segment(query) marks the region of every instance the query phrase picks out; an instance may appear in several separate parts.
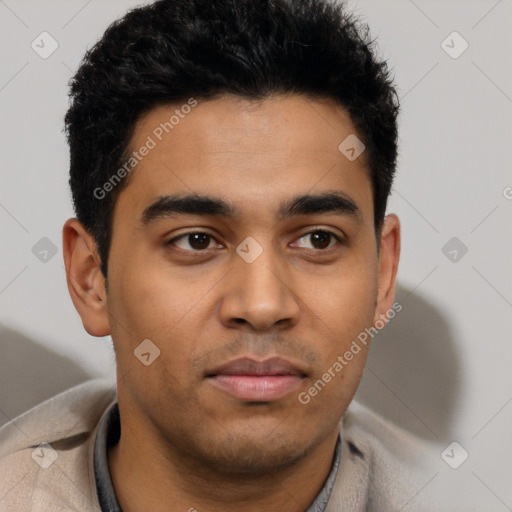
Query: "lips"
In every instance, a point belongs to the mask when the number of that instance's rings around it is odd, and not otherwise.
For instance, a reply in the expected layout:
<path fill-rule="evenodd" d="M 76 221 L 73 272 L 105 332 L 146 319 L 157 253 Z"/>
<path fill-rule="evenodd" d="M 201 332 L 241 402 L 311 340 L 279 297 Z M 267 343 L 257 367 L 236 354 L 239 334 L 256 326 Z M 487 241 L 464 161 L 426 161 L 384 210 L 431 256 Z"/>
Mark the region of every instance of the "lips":
<path fill-rule="evenodd" d="M 287 360 L 278 357 L 274 357 L 261 361 L 250 358 L 237 359 L 227 363 L 207 373 L 207 381 L 216 388 L 240 400 L 256 402 L 267 402 L 281 399 L 298 388 L 306 376 L 305 372 Z"/>

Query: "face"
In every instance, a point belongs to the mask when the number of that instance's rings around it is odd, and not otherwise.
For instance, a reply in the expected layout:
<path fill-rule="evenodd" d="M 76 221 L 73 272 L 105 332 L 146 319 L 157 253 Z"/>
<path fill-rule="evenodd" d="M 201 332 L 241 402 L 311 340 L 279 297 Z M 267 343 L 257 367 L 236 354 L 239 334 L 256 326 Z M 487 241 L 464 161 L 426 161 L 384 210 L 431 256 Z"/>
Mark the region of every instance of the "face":
<path fill-rule="evenodd" d="M 291 465 L 337 432 L 337 424 L 356 391 L 367 357 L 367 345 L 340 367 L 335 365 L 361 333 L 389 307 L 389 293 L 380 293 L 382 276 L 391 274 L 379 265 L 373 213 L 372 188 L 363 154 L 351 162 L 337 147 L 346 137 L 357 132 L 344 108 L 329 100 L 313 100 L 298 96 L 274 96 L 258 102 L 227 96 L 198 103 L 166 133 L 162 127 L 180 105 L 161 106 L 147 113 L 136 125 L 130 149 L 154 145 L 138 163 L 117 200 L 113 218 L 113 234 L 108 263 L 108 321 L 116 352 L 120 409 L 130 412 L 123 416 L 123 427 L 157 440 L 164 451 L 177 453 L 225 472 L 256 473 Z"/>

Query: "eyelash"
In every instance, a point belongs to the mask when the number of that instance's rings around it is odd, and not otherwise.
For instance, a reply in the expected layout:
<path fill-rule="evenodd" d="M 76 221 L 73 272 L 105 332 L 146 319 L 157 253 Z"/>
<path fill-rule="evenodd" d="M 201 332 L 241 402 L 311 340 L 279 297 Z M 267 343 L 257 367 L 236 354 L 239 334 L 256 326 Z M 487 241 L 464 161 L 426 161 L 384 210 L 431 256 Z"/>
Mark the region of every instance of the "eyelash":
<path fill-rule="evenodd" d="M 332 231 L 327 229 L 320 229 L 316 228 L 301 235 L 298 240 L 318 232 L 326 233 L 333 237 L 338 244 L 343 244 L 344 240 L 338 235 Z M 214 236 L 206 232 L 200 231 L 191 231 L 180 235 L 171 239 L 164 244 L 167 246 L 171 246 L 177 241 L 191 235 L 198 234 L 203 234 L 207 236 L 212 240 L 216 240 Z M 208 251 L 208 249 L 202 249 L 198 250 L 190 249 L 185 249 L 178 248 L 178 250 L 190 253 L 195 253 L 199 254 Z M 333 248 L 336 244 L 323 249 L 314 249 L 307 248 L 310 250 L 321 252 L 326 252 Z"/>

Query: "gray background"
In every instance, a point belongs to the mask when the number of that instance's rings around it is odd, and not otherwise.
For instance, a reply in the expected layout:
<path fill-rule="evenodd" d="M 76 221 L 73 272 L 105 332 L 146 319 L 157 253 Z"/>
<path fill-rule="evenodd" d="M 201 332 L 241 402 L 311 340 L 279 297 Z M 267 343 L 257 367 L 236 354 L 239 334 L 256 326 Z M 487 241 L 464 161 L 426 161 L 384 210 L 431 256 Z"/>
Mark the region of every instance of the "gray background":
<path fill-rule="evenodd" d="M 511 0 L 446 1 L 368 0 L 347 3 L 369 23 L 382 51 L 395 73 L 402 102 L 399 169 L 389 209 L 402 219 L 403 243 L 397 299 L 404 308 L 377 339 L 357 398 L 402 427 L 439 446 L 439 453 L 454 440 L 470 454 L 468 460 L 454 471 L 439 456 L 439 466 L 424 489 L 445 493 L 447 510 L 455 510 L 460 493 L 474 495 L 475 510 L 498 511 L 512 510 L 512 353 L 511 332 L 512 304 L 511 237 L 512 203 L 512 69 Z M 110 338 L 92 338 L 84 330 L 67 292 L 62 256 L 61 231 L 64 220 L 73 215 L 67 183 L 68 152 L 62 128 L 67 104 L 67 84 L 84 53 L 101 35 L 108 24 L 138 2 L 122 1 L 0 1 L 0 118 L 1 171 L 0 220 L 2 237 L 0 275 L 0 424 L 7 421 L 40 401 L 87 378 L 115 372 Z M 45 60 L 32 49 L 31 41 L 39 41 L 44 30 L 58 42 L 58 49 Z M 56 248 L 41 261 L 41 252 L 50 243 Z M 470 46 L 460 56 L 465 39 Z"/>

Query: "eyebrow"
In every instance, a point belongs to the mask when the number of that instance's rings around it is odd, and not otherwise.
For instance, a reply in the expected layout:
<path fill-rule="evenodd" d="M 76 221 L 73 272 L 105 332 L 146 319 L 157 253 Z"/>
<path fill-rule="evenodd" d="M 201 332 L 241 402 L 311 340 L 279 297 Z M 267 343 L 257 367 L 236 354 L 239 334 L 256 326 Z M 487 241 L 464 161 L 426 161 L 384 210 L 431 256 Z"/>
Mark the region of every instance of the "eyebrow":
<path fill-rule="evenodd" d="M 221 198 L 197 194 L 191 194 L 185 195 L 173 194 L 160 197 L 143 211 L 141 221 L 143 225 L 147 225 L 159 219 L 170 218 L 180 214 L 212 216 L 227 218 L 235 217 L 238 213 L 237 209 L 230 205 Z M 300 215 L 323 214 L 329 213 L 352 217 L 362 221 L 362 213 L 356 202 L 343 192 L 339 191 L 328 191 L 320 194 L 307 194 L 295 197 L 282 203 L 277 212 L 278 219 L 282 219 Z"/>

